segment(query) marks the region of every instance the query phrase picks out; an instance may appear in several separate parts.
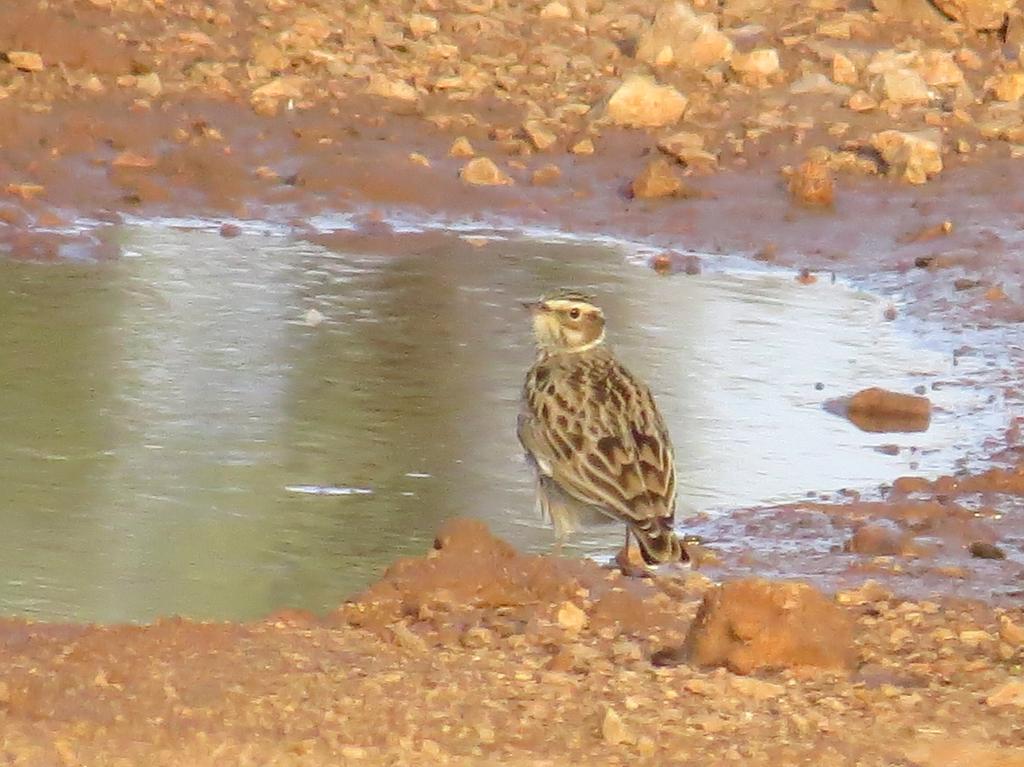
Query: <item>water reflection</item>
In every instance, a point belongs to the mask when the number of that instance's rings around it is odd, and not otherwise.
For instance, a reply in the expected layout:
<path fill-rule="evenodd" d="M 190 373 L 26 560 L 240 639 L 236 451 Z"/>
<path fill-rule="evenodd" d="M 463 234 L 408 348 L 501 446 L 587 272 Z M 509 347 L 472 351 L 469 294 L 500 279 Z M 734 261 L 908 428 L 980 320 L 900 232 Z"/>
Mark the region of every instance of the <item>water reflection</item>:
<path fill-rule="evenodd" d="M 39 267 L 0 264 L 1 431 L 0 460 L 0 612 L 55 618 L 134 621 L 172 612 L 204 617 L 253 617 L 285 605 L 328 610 L 399 556 L 424 550 L 441 520 L 461 513 L 483 517 L 500 534 L 531 550 L 549 548 L 552 534 L 534 513 L 530 481 L 513 434 L 518 388 L 533 354 L 519 301 L 555 285 L 585 286 L 600 294 L 620 356 L 653 386 L 677 443 L 683 508 L 722 508 L 797 497 L 807 489 L 870 486 L 919 465 L 927 473 L 949 468 L 957 453 L 938 448 L 975 443 L 979 420 L 937 416 L 929 432 L 898 438 L 907 449 L 894 456 L 872 450 L 881 440 L 821 411 L 821 401 L 868 384 L 901 388 L 951 373 L 946 355 L 909 346 L 882 318 L 878 301 L 839 286 L 797 286 L 788 279 L 756 275 L 661 279 L 600 247 L 504 242 L 481 248 L 453 238 L 390 255 L 332 253 L 317 246 L 255 236 L 227 240 L 208 233 L 129 228 L 122 233 L 125 258 L 115 265 Z M 581 553 L 615 546 L 621 533 L 613 528 L 579 538 Z M 312 307 L 326 319 L 315 329 L 302 321 Z M 958 401 L 960 412 L 984 404 Z"/>

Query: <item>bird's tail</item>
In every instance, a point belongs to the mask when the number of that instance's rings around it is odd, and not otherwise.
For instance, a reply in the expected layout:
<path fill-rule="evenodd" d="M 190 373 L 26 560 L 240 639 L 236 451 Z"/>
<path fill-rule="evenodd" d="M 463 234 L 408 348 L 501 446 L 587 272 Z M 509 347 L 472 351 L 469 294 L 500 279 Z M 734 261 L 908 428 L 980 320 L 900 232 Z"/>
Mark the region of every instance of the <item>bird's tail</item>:
<path fill-rule="evenodd" d="M 654 565 L 672 562 L 686 562 L 690 558 L 672 527 L 671 520 L 666 518 L 653 518 L 630 526 L 633 533 L 639 542 L 641 554 L 645 562 L 649 565 Z"/>

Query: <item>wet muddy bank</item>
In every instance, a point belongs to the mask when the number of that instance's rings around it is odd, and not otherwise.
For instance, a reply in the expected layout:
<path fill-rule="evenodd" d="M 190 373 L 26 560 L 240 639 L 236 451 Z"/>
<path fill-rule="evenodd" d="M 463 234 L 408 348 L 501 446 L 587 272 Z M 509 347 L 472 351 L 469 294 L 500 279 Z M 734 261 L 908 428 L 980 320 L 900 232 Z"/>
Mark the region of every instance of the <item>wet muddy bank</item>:
<path fill-rule="evenodd" d="M 1019 70 L 1024 26 L 1019 8 L 1005 2 L 814 3 L 710 2 L 651 4 L 616 0 L 540 4 L 395 2 L 315 8 L 285 0 L 235 0 L 210 9 L 184 2 L 66 2 L 5 11 L 0 39 L 0 120 L 5 124 L 0 247 L 14 258 L 110 257 L 112 250 L 99 234 L 54 233 L 86 216 L 100 222 L 128 214 L 272 219 L 306 230 L 310 217 L 326 212 L 352 215 L 373 230 L 378 219 L 399 210 L 430 219 L 497 221 L 646 240 L 667 251 L 660 263 L 668 270 L 694 263 L 685 254 L 733 253 L 822 273 L 896 274 L 894 289 L 910 292 L 922 313 L 952 307 L 971 321 L 1020 321 L 1024 312 L 1020 291 L 1022 187 L 1019 165 L 1024 77 Z"/>
<path fill-rule="evenodd" d="M 523 167 L 508 169 L 513 186 L 471 186 L 459 177 L 467 159 L 449 156 L 455 133 L 438 130 L 418 117 L 395 115 L 371 101 L 343 121 L 321 109 L 265 119 L 242 106 L 199 100 L 167 104 L 157 113 L 131 114 L 128 103 L 115 99 L 109 104 L 57 103 L 53 115 L 6 115 L 24 129 L 7 144 L 8 178 L 30 173 L 40 192 L 11 187 L 0 206 L 0 250 L 10 258 L 39 261 L 69 258 L 115 259 L 118 251 L 104 234 L 108 223 L 155 217 L 196 217 L 225 221 L 224 236 L 233 236 L 236 221 L 271 221 L 291 229 L 295 237 L 319 240 L 334 233 L 341 245 L 347 237 L 385 247 L 395 221 L 501 228 L 523 227 L 632 240 L 652 249 L 652 268 L 668 275 L 715 265 L 719 255 L 742 255 L 756 262 L 806 270 L 810 279 L 829 279 L 833 273 L 871 279 L 907 301 L 909 313 L 972 323 L 1020 322 L 1024 315 L 1024 296 L 1020 292 L 1024 235 L 1024 185 L 1017 161 L 989 160 L 954 169 L 923 187 L 877 178 L 843 180 L 830 210 L 810 208 L 791 201 L 777 167 L 792 150 L 774 147 L 749 167 L 686 179 L 693 194 L 669 199 L 631 199 L 629 185 L 656 151 L 648 134 L 611 129 L 599 153 L 584 159 L 565 152 L 510 161 Z M 531 182 L 540 168 L 559 169 L 551 184 Z M 495 140 L 474 138 L 475 152 L 493 153 Z M 33 147 L 54 147 L 42 155 Z"/>

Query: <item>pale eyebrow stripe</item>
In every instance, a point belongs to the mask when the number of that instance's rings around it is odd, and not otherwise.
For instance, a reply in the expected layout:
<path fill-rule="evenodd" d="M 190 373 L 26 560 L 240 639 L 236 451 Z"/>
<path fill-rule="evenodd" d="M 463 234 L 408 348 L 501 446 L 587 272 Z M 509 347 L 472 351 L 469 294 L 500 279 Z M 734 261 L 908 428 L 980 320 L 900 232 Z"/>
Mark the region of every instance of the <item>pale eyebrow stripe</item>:
<path fill-rule="evenodd" d="M 561 299 L 554 299 L 546 302 L 549 308 L 556 311 L 567 310 L 576 307 L 592 309 L 598 314 L 603 316 L 603 312 L 600 308 L 586 302 Z"/>

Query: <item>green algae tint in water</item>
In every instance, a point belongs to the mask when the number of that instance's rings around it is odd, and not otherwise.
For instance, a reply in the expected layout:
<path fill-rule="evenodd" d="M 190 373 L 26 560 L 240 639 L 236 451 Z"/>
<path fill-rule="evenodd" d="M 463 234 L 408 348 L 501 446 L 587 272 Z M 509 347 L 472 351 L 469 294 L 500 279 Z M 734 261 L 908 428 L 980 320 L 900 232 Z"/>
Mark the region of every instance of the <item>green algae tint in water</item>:
<path fill-rule="evenodd" d="M 546 551 L 553 535 L 533 510 L 532 487 L 513 432 L 521 378 L 532 357 L 527 322 L 517 301 L 563 284 L 589 287 L 600 295 L 611 325 L 609 334 L 623 360 L 652 384 L 677 444 L 682 513 L 799 498 L 805 490 L 868 487 L 910 470 L 910 454 L 884 455 L 874 449 L 885 437 L 866 435 L 820 409 L 821 401 L 869 385 L 909 386 L 951 374 L 944 355 L 915 348 L 881 319 L 882 305 L 869 296 L 831 285 L 797 286 L 790 278 L 749 275 L 660 278 L 602 247 L 499 241 L 479 249 L 454 238 L 443 246 L 402 255 L 341 254 L 281 239 L 145 228 L 121 231 L 124 259 L 99 265 L 0 264 L 0 523 L 0 613 L 50 619 L 121 621 L 176 614 L 207 618 L 252 618 L 286 605 L 326 611 L 369 582 L 397 557 L 423 552 L 444 518 L 477 515 L 519 547 Z M 978 441 L 961 421 L 939 415 L 929 432 L 894 440 L 918 448 L 922 471 L 947 470 L 957 455 L 931 448 Z M 578 537 L 576 553 L 608 553 L 622 540 L 614 526 Z M 325 317 L 315 328 L 302 321 L 311 308 Z"/>

